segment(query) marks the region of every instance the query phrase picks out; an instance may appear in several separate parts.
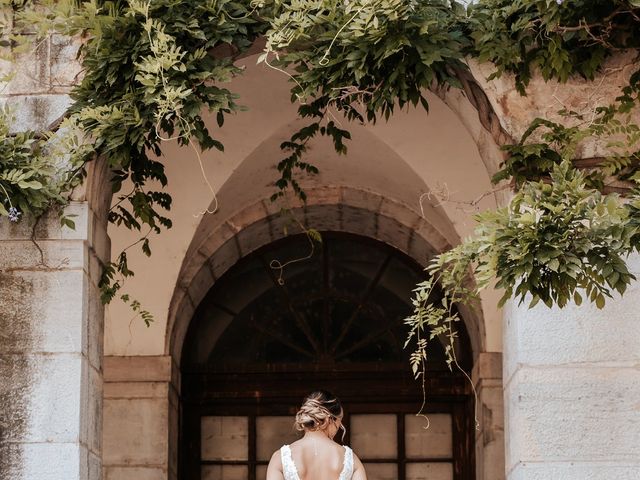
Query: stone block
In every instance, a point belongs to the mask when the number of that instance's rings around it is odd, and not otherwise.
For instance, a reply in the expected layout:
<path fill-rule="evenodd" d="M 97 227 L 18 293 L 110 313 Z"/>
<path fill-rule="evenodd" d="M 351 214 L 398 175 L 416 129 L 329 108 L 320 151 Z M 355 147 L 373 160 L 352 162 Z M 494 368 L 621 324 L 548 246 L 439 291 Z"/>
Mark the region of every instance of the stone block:
<path fill-rule="evenodd" d="M 104 399 L 122 399 L 145 398 L 167 398 L 168 394 L 168 383 L 164 382 L 109 382 L 104 384 Z"/>
<path fill-rule="evenodd" d="M 381 216 L 384 216 L 393 219 L 403 226 L 412 227 L 416 226 L 422 219 L 421 214 L 413 210 L 406 205 L 386 198 L 384 198 L 380 206 L 379 212 Z"/>
<path fill-rule="evenodd" d="M 219 278 L 240 259 L 240 253 L 239 246 L 235 238 L 231 238 L 217 249 L 214 256 L 213 254 L 210 258 L 209 263 L 214 278 Z"/>
<path fill-rule="evenodd" d="M 67 89 L 79 82 L 82 71 L 82 67 L 78 59 L 78 50 L 81 44 L 80 39 L 55 34 L 51 36 L 50 55 L 50 84 L 52 89 L 60 91 L 60 87 L 66 87 Z"/>
<path fill-rule="evenodd" d="M 163 466 L 167 464 L 168 438 L 168 399 L 104 399 L 104 435 L 103 445 L 104 449 L 103 464 L 107 467 L 111 465 L 150 466 Z"/>
<path fill-rule="evenodd" d="M 78 354 L 46 354 L 31 356 L 32 367 L 31 374 L 31 390 L 29 400 L 29 426 L 23 441 L 31 442 L 78 443 L 81 437 L 82 421 L 87 412 L 82 409 L 81 396 L 85 380 L 82 376 L 83 363 L 87 361 Z"/>
<path fill-rule="evenodd" d="M 35 229 L 35 240 L 43 240 L 47 239 L 60 240 L 87 240 L 89 235 L 89 208 L 87 202 L 71 202 L 65 209 L 65 214 L 69 216 L 73 215 L 73 220 L 75 224 L 75 229 L 71 229 L 60 225 L 59 215 L 54 211 L 45 214 L 38 222 Z M 5 240 L 23 240 L 31 242 L 34 230 L 35 218 L 26 216 L 21 218 L 21 222 L 13 223 L 5 221 L 0 222 L 0 239 Z"/>
<path fill-rule="evenodd" d="M 88 295 L 87 342 L 88 357 L 90 365 L 98 371 L 102 372 L 102 363 L 104 355 L 104 313 L 105 308 L 101 301 L 99 289 L 91 282 L 87 279 L 88 291 Z"/>
<path fill-rule="evenodd" d="M 194 305 L 199 305 L 206 294 L 211 288 L 215 282 L 215 280 L 208 264 L 204 262 L 201 267 L 192 280 L 188 288 L 188 294 Z"/>
<path fill-rule="evenodd" d="M 180 360 L 181 350 L 188 328 L 196 309 L 188 295 L 184 295 L 179 299 L 173 299 L 171 304 L 169 321 L 172 322 L 166 332 L 173 332 L 173 335 L 167 335 L 166 342 L 167 349 L 172 348 L 171 353 L 176 356 L 178 362 Z"/>
<path fill-rule="evenodd" d="M 21 476 L 10 480 L 86 480 L 81 475 L 81 465 L 82 447 L 76 443 L 29 443 L 20 445 L 23 461 Z"/>
<path fill-rule="evenodd" d="M 27 352 L 81 352 L 83 347 L 83 323 L 86 312 L 82 294 L 86 277 L 82 271 L 24 271 L 11 274 L 0 274 L 0 282 L 2 294 L 0 298 L 0 352 L 8 353 Z"/>
<path fill-rule="evenodd" d="M 577 363 L 611 363 L 628 365 L 640 362 L 640 313 L 636 306 L 640 287 L 640 283 L 634 282 L 622 298 L 616 295 L 614 299 L 609 299 L 604 309 L 600 310 L 591 304 L 584 303 L 579 307 L 573 304 L 568 305 L 564 309 L 550 308 L 540 304 L 529 310 L 526 305 L 518 306 L 512 300 L 505 308 L 505 383 L 513 374 L 519 365 L 559 365 Z"/>
<path fill-rule="evenodd" d="M 481 352 L 478 356 L 474 365 L 472 375 L 473 378 L 476 383 L 490 379 L 502 379 L 502 352 Z"/>
<path fill-rule="evenodd" d="M 269 222 L 265 221 L 261 221 L 252 224 L 246 227 L 242 230 L 236 236 L 242 256 L 246 256 L 257 249 L 272 242 L 273 238 Z M 297 227 L 293 227 L 292 230 L 296 228 Z"/>
<path fill-rule="evenodd" d="M 206 258 L 210 258 L 215 253 L 225 244 L 234 237 L 237 232 L 228 223 L 224 223 L 214 230 L 212 230 L 210 235 L 204 239 L 198 248 L 199 253 Z"/>
<path fill-rule="evenodd" d="M 0 99 L 0 104 L 8 107 L 14 112 L 15 120 L 11 125 L 11 132 L 29 131 L 27 130 L 39 131 L 48 130 L 51 125 L 63 116 L 66 111 L 71 105 L 71 100 L 68 95 L 62 94 L 54 94 L 46 95 L 41 94 L 35 95 L 7 97 Z"/>
<path fill-rule="evenodd" d="M 102 472 L 101 458 L 98 456 L 90 452 L 88 455 L 88 480 L 102 480 L 103 477 Z"/>
<path fill-rule="evenodd" d="M 408 250 L 410 240 L 412 232 L 410 228 L 400 223 L 393 218 L 382 216 L 381 215 L 377 217 L 377 232 L 375 238 L 396 248 L 404 252 Z"/>
<path fill-rule="evenodd" d="M 164 469 L 155 467 L 106 467 L 104 470 L 104 480 L 167 480 L 167 474 Z"/>
<path fill-rule="evenodd" d="M 379 212 L 383 198 L 369 191 L 344 187 L 342 190 L 342 204 L 372 212 Z"/>
<path fill-rule="evenodd" d="M 171 382 L 171 356 L 134 356 L 130 357 L 110 356 L 104 357 L 104 382 Z"/>
<path fill-rule="evenodd" d="M 239 231 L 265 219 L 265 218 L 269 216 L 269 212 L 263 200 L 250 206 L 233 215 L 226 223 L 235 231 Z"/>
<path fill-rule="evenodd" d="M 312 205 L 305 208 L 301 213 L 297 214 L 299 220 L 304 224 L 306 228 L 312 228 L 321 231 L 336 231 L 340 230 L 342 211 L 341 205 Z M 289 232 L 299 232 L 301 229 L 294 225 L 289 225 Z"/>
<path fill-rule="evenodd" d="M 35 243 L 29 240 L 0 240 L 0 246 L 2 253 L 0 260 L 0 271 L 31 270 L 39 269 L 44 270 L 68 270 L 77 269 L 82 270 L 88 268 L 88 257 L 84 241 L 80 240 L 40 240 Z"/>
<path fill-rule="evenodd" d="M 637 438 L 640 427 L 640 412 L 638 401 L 640 397 L 640 370 L 636 367 L 603 367 L 581 365 L 568 367 L 553 366 L 545 367 L 520 367 L 506 386 L 505 395 L 507 446 L 506 466 L 508 471 L 519 463 L 536 462 L 633 462 L 640 458 L 640 443 Z"/>
<path fill-rule="evenodd" d="M 453 245 L 457 245 L 461 241 L 457 235 L 451 235 L 450 238 L 445 236 L 432 224 L 425 220 L 425 221 L 419 223 L 414 229 L 412 233 L 420 237 L 432 247 L 435 252 L 440 253 L 451 249 Z"/>
<path fill-rule="evenodd" d="M 83 362 L 83 370 L 81 408 L 80 416 L 82 436 L 81 443 L 87 446 L 89 453 L 99 457 L 101 453 L 102 433 L 102 423 L 103 385 L 101 373 L 97 371 L 85 360 Z"/>
<path fill-rule="evenodd" d="M 320 205 L 336 205 L 341 203 L 342 193 L 342 188 L 338 186 L 321 186 L 309 190 L 307 200 L 307 206 Z"/>
<path fill-rule="evenodd" d="M 111 258 L 111 243 L 107 231 L 107 227 L 106 220 L 99 219 L 93 212 L 89 212 L 89 243 L 100 262 L 105 263 Z"/>
<path fill-rule="evenodd" d="M 408 255 L 422 266 L 425 267 L 429 262 L 438 252 L 422 237 L 416 234 L 414 229 L 409 240 Z"/>
<path fill-rule="evenodd" d="M 32 95 L 38 93 L 46 93 L 49 91 L 50 79 L 50 73 L 49 68 L 50 64 L 49 49 L 50 46 L 48 37 L 40 40 L 33 39 L 34 43 L 33 48 L 28 52 L 16 55 L 10 67 L 12 74 L 11 78 L 4 88 L 2 88 L 2 93 L 8 95 Z"/>
<path fill-rule="evenodd" d="M 33 385 L 31 381 L 32 369 L 32 364 L 26 355 L 0 355 L 0 446 L 14 442 L 22 441 L 29 433 L 30 406 L 29 401 Z M 12 450 L 6 450 L 0 457 L 0 472 L 9 471 L 9 467 L 15 466 L 16 462 L 12 460 L 8 462 L 9 457 L 17 456 L 19 452 Z"/>
<path fill-rule="evenodd" d="M 375 213 L 358 207 L 344 205 L 340 205 L 340 216 L 339 221 L 340 231 L 343 231 L 353 233 L 358 233 L 365 236 L 375 238 L 377 227 L 377 217 Z"/>
<path fill-rule="evenodd" d="M 610 462 L 567 462 L 565 463 L 526 463 L 518 464 L 508 476 L 508 480 L 637 480 L 640 475 L 640 463 L 636 463 L 622 464 Z"/>

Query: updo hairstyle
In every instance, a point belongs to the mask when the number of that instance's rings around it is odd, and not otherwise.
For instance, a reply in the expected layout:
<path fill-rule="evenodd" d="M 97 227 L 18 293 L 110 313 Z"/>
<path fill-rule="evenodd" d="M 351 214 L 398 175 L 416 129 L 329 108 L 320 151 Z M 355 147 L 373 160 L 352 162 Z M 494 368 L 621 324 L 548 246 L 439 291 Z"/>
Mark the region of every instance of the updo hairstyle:
<path fill-rule="evenodd" d="M 343 414 L 342 406 L 338 398 L 326 391 L 315 391 L 306 397 L 296 416 L 294 425 L 297 431 L 309 431 L 324 430 L 331 422 L 341 418 Z"/>

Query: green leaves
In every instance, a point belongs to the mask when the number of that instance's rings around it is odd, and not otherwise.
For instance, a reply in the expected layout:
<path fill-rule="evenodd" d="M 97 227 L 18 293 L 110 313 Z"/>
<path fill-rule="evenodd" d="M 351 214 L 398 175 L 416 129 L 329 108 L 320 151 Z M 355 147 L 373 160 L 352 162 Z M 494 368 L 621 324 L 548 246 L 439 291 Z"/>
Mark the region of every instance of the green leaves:
<path fill-rule="evenodd" d="M 492 61 L 496 66 L 495 77 L 507 71 L 515 75 L 517 89 L 523 96 L 534 71 L 539 71 L 545 80 L 556 79 L 564 82 L 572 75 L 576 74 L 591 80 L 607 56 L 616 49 L 637 48 L 640 44 L 640 27 L 636 13 L 626 7 L 628 2 L 617 0 L 573 0 L 569 2 L 561 2 L 534 0 L 485 0 L 470 6 L 467 22 L 474 44 L 469 53 L 483 61 Z"/>
<path fill-rule="evenodd" d="M 437 257 L 432 266 L 432 271 L 437 273 L 445 290 L 450 290 L 464 281 L 469 272 L 475 275 L 476 293 L 495 278 L 497 287 L 505 290 L 500 305 L 514 296 L 522 302 L 529 298 L 531 307 L 541 301 L 548 306 L 555 305 L 563 307 L 572 300 L 581 304 L 583 295 L 601 309 L 614 291 L 622 294 L 635 277 L 629 272 L 624 259 L 633 250 L 638 248 L 638 227 L 634 216 L 638 213 L 615 194 L 604 196 L 599 191 L 588 187 L 584 174 L 572 167 L 568 160 L 553 166 L 550 183 L 542 181 L 524 183 L 507 208 L 479 215 L 475 236 L 458 247 Z"/>
<path fill-rule="evenodd" d="M 24 214 L 40 215 L 51 208 L 63 206 L 67 203 L 64 194 L 82 181 L 83 172 L 77 169 L 82 161 L 83 149 L 71 154 L 64 152 L 68 162 L 66 166 L 68 170 L 60 172 L 60 163 L 63 156 L 58 154 L 61 146 L 74 143 L 75 131 L 64 128 L 55 135 L 43 136 L 34 132 L 22 132 L 15 134 L 10 134 L 9 125 L 13 119 L 7 110 L 0 110 L 0 216 L 12 218 L 15 222 L 19 219 L 10 213 L 12 208 L 17 210 L 20 216 Z"/>
<path fill-rule="evenodd" d="M 430 107 L 422 93 L 433 86 L 460 87 L 457 75 L 468 55 L 496 64 L 496 75 L 511 71 L 522 94 L 535 70 L 545 78 L 565 81 L 574 73 L 591 80 L 611 51 L 640 47 L 640 29 L 634 0 L 574 0 L 562 3 L 549 0 L 483 0 L 467 8 L 449 0 L 272 0 L 261 2 L 153 0 L 105 1 L 42 0 L 36 9 L 24 8 L 15 21 L 40 33 L 83 34 L 81 58 L 85 76 L 73 92 L 74 103 L 59 133 L 41 138 L 30 132 L 10 135 L 6 118 L 0 124 L 0 215 L 10 215 L 11 208 L 37 214 L 66 202 L 65 193 L 82 180 L 84 163 L 97 156 L 107 157 L 113 172 L 113 192 L 127 188 L 109 213 L 109 221 L 141 232 L 140 246 L 145 255 L 152 254 L 148 235 L 170 227 L 171 196 L 161 190 L 149 190 L 149 182 L 168 183 L 163 164 L 156 160 L 168 139 L 205 149 L 225 149 L 203 121 L 203 111 L 210 110 L 220 128 L 228 114 L 238 111 L 237 97 L 222 85 L 242 72 L 228 55 L 244 52 L 258 36 L 266 35 L 267 49 L 263 56 L 292 74 L 292 101 L 301 101 L 299 116 L 309 121 L 281 145 L 286 157 L 278 163 L 277 200 L 290 187 L 303 201 L 306 196 L 295 174 L 317 174 L 313 161 L 305 158 L 308 142 L 319 135 L 329 137 L 338 153 L 346 154 L 350 133 L 327 113 L 335 111 L 354 122 L 375 122 L 408 105 Z M 624 264 L 625 254 L 640 247 L 640 193 L 626 203 L 616 196 L 601 193 L 609 176 L 628 181 L 638 177 L 640 128 L 623 118 L 636 108 L 640 91 L 640 73 L 635 73 L 613 106 L 599 107 L 588 120 L 573 112 L 564 112 L 578 127 L 536 118 L 518 144 L 505 146 L 508 157 L 495 180 L 513 180 L 518 192 L 508 208 L 479 215 L 476 236 L 435 259 L 428 270 L 434 280 L 417 286 L 414 316 L 407 320 L 418 346 L 411 363 L 417 375 L 429 341 L 439 335 L 454 339 L 455 302 L 472 302 L 479 290 L 496 281 L 507 299 L 561 306 L 588 301 L 601 308 L 614 292 L 623 293 L 633 277 Z M 587 173 L 576 172 L 569 164 L 582 140 L 590 138 L 606 139 L 611 155 Z M 101 284 L 104 302 L 116 298 L 125 278 L 133 274 L 124 251 L 105 269 Z M 120 296 L 147 321 L 151 317 L 133 300 Z M 55 158 L 69 158 L 68 169 L 58 173 Z M 436 300 L 430 297 L 437 283 L 445 293 Z M 60 223 L 72 229 L 73 221 L 63 216 Z M 455 358 L 452 343 L 446 349 L 452 363 Z M 476 284 L 467 282 L 471 272 Z M 319 239 L 312 229 L 309 238 Z"/>

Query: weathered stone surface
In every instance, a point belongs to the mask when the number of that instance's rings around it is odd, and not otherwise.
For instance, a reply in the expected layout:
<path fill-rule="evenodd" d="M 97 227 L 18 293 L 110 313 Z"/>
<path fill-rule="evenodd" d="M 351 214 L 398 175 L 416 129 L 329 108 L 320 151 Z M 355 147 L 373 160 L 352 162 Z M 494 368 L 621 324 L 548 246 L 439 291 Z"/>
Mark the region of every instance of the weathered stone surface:
<path fill-rule="evenodd" d="M 72 216 L 76 228 L 61 227 L 58 212 L 50 212 L 41 217 L 37 222 L 33 217 L 22 217 L 20 222 L 16 224 L 5 221 L 0 222 L 0 241 L 11 240 L 26 240 L 30 242 L 34 240 L 79 240 L 84 241 L 88 239 L 92 242 L 98 242 L 99 240 L 90 237 L 92 225 L 92 216 L 87 204 L 83 202 L 72 202 L 64 209 L 65 215 Z M 94 229 L 95 236 L 106 235 L 106 229 Z M 20 259 L 15 259 L 15 267 L 21 267 Z M 26 243 L 24 248 L 30 248 Z M 4 261 L 9 262 L 11 257 Z M 57 265 L 53 264 L 52 269 Z M 100 240 L 103 244 L 105 240 Z"/>
<path fill-rule="evenodd" d="M 34 223 L 28 219 L 21 225 L 12 226 L 0 221 L 0 247 L 4 254 L 0 262 L 0 406 L 0 478 L 15 480 L 46 480 L 50 479 L 81 480 L 99 480 L 102 476 L 100 463 L 102 416 L 102 377 L 100 366 L 102 335 L 102 305 L 89 300 L 90 293 L 97 297 L 97 291 L 88 274 L 88 261 L 93 254 L 87 236 L 91 231 L 87 206 L 77 203 L 69 206 L 69 211 L 78 213 L 76 231 L 61 228 L 55 214 L 44 218 L 37 224 L 35 231 L 42 254 L 31 238 Z"/>
<path fill-rule="evenodd" d="M 81 441 L 81 434 L 86 413 L 81 407 L 81 394 L 83 386 L 82 369 L 83 357 L 77 353 L 66 354 L 60 353 L 52 355 L 33 355 L 31 360 L 33 364 L 31 377 L 32 387 L 29 399 L 29 430 L 22 440 L 28 442 L 77 443 Z M 69 422 L 70 418 L 79 418 L 74 422 Z"/>
<path fill-rule="evenodd" d="M 104 398 L 124 399 L 143 398 L 165 398 L 169 395 L 168 392 L 169 384 L 165 382 L 135 381 L 127 381 L 123 382 L 107 382 L 104 386 Z"/>
<path fill-rule="evenodd" d="M 0 336 L 0 347 L 5 353 L 34 352 L 82 352 L 85 344 L 83 325 L 84 305 L 82 295 L 76 294 L 83 291 L 85 277 L 81 271 L 24 271 L 11 274 L 0 274 L 0 279 L 3 289 L 17 283 L 24 286 L 29 285 L 29 293 L 19 290 L 12 294 L 0 296 L 0 328 L 3 332 Z M 29 336 L 22 335 L 27 329 L 31 332 Z"/>
<path fill-rule="evenodd" d="M 107 467 L 105 470 L 105 475 L 104 480 L 166 480 L 166 473 L 162 468 L 146 467 Z"/>
<path fill-rule="evenodd" d="M 105 382 L 163 382 L 167 382 L 171 381 L 172 368 L 170 356 L 138 356 L 130 357 L 108 356 L 104 358 L 104 378 Z"/>
<path fill-rule="evenodd" d="M 640 428 L 640 411 L 637 400 L 640 396 L 640 333 L 637 304 L 638 283 L 634 283 L 624 297 L 611 299 L 602 311 L 586 304 L 580 307 L 571 304 L 562 310 L 536 307 L 530 310 L 510 304 L 505 311 L 505 432 L 507 440 L 506 465 L 509 480 L 550 479 L 617 479 L 636 478 L 639 470 L 628 467 L 640 458 L 638 435 Z M 638 269 L 638 255 L 630 257 L 631 271 Z"/>
<path fill-rule="evenodd" d="M 475 383 L 478 400 L 476 407 L 476 412 L 479 424 L 476 434 L 476 480 L 500 480 L 505 478 L 504 453 L 505 448 L 504 435 L 504 422 L 502 376 L 502 354 L 497 352 L 482 352 L 478 356 L 472 373 L 472 377 Z"/>
<path fill-rule="evenodd" d="M 28 53 L 20 54 L 15 58 L 13 62 L 3 61 L 0 64 L 0 76 L 10 72 L 9 83 L 0 83 L 0 95 L 10 96 L 18 96 L 16 95 L 28 96 L 40 93 L 48 93 L 50 86 L 50 57 L 49 55 L 50 45 L 48 37 L 43 39 L 34 40 L 34 45 Z"/>
<path fill-rule="evenodd" d="M 637 69 L 637 52 L 630 51 L 622 54 L 614 55 L 606 61 L 601 71 L 593 81 L 587 81 L 577 76 L 570 78 L 566 84 L 554 80 L 546 81 L 538 74 L 533 77 L 527 88 L 527 96 L 522 96 L 516 91 L 514 76 L 510 74 L 505 74 L 498 78 L 487 82 L 487 78 L 496 70 L 494 65 L 487 63 L 479 63 L 473 59 L 468 59 L 472 74 L 487 96 L 495 113 L 495 117 L 510 136 L 518 141 L 534 118 L 540 117 L 549 119 L 565 125 L 579 122 L 574 119 L 569 119 L 559 114 L 560 110 L 575 111 L 589 118 L 594 115 L 596 107 L 610 105 L 620 93 L 621 88 L 628 84 L 629 78 Z M 577 156 L 584 158 L 604 155 L 609 148 L 605 142 L 597 144 L 591 139 L 584 142 Z"/>
<path fill-rule="evenodd" d="M 546 462 L 541 464 L 531 463 L 525 463 L 517 465 L 514 469 L 509 478 L 516 480 L 637 480 L 640 470 L 640 463 L 630 463 L 630 464 L 610 462 L 572 462 L 569 464 L 555 464 Z"/>
<path fill-rule="evenodd" d="M 62 117 L 71 104 L 69 96 L 65 94 L 38 94 L 40 95 L 18 96 L 0 98 L 0 105 L 9 107 L 14 113 L 15 121 L 11 124 L 10 128 L 12 132 L 28 131 L 28 130 L 39 131 L 48 130 L 53 123 Z"/>
<path fill-rule="evenodd" d="M 86 464 L 86 454 L 83 456 L 85 449 L 77 443 L 27 443 L 21 445 L 23 462 L 20 475 L 11 478 L 11 480 L 58 480 L 62 479 L 66 480 L 84 478 L 80 476 Z"/>
<path fill-rule="evenodd" d="M 75 85 L 81 77 L 82 68 L 78 58 L 78 49 L 81 43 L 78 39 L 55 34 L 50 38 L 50 86 L 52 90 L 63 91 Z"/>
<path fill-rule="evenodd" d="M 640 283 L 634 282 L 624 296 L 609 300 L 607 306 L 601 310 L 592 305 L 584 303 L 579 308 L 572 304 L 563 309 L 537 306 L 532 309 L 507 304 L 505 315 L 506 320 L 505 343 L 509 347 L 505 349 L 505 378 L 507 382 L 520 365 L 551 366 L 555 365 L 601 363 L 620 366 L 637 364 L 640 360 L 640 313 L 635 305 L 640 291 Z"/>
<path fill-rule="evenodd" d="M 166 465 L 168 448 L 168 399 L 104 399 L 104 452 L 103 461 L 105 466 L 155 466 Z"/>
<path fill-rule="evenodd" d="M 640 458 L 640 444 L 637 440 L 640 429 L 640 411 L 637 406 L 640 395 L 640 369 L 632 368 L 584 366 L 523 367 L 518 370 L 507 385 L 505 391 L 508 415 L 507 469 L 520 462 L 570 462 L 611 461 L 632 462 Z"/>

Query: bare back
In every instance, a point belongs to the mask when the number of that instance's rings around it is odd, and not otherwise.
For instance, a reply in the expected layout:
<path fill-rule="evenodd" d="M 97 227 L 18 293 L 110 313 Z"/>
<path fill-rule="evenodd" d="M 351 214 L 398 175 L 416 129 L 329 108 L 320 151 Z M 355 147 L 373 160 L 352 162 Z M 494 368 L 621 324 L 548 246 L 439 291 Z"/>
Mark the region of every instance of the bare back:
<path fill-rule="evenodd" d="M 274 453 L 267 472 L 267 480 L 366 480 L 362 464 L 348 447 L 344 447 L 327 438 L 305 437 L 288 446 L 284 445 L 281 450 Z"/>

